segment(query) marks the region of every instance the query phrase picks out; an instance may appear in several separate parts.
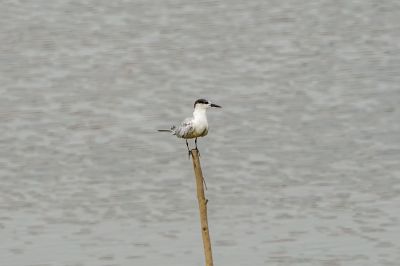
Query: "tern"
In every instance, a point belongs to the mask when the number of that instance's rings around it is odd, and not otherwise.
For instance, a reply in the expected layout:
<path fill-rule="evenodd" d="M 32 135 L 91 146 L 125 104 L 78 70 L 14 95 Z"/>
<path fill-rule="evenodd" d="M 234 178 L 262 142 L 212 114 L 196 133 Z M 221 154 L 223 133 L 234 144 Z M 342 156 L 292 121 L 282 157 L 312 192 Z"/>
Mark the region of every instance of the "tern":
<path fill-rule="evenodd" d="M 209 101 L 205 99 L 199 99 L 195 101 L 194 106 L 193 117 L 186 118 L 182 123 L 178 126 L 173 125 L 170 129 L 161 129 L 157 131 L 162 132 L 169 132 L 175 135 L 179 138 L 185 139 L 189 155 L 190 157 L 191 152 L 189 148 L 188 139 L 192 139 L 195 138 L 195 145 L 196 145 L 195 149 L 197 150 L 197 138 L 206 136 L 208 133 L 208 123 L 206 114 L 206 110 L 211 107 L 222 108 L 220 105 L 214 104 Z"/>

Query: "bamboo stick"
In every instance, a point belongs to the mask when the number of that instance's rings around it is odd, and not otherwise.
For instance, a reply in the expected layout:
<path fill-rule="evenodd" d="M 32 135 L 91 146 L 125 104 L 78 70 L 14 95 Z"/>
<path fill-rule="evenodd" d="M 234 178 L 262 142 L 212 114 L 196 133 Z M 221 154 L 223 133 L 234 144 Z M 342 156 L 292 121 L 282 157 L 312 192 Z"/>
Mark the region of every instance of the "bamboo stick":
<path fill-rule="evenodd" d="M 206 266 L 213 266 L 212 252 L 208 226 L 207 211 L 207 201 L 205 197 L 204 190 L 204 179 L 202 173 L 199 157 L 198 149 L 192 149 L 191 152 L 196 182 L 197 190 L 197 195 L 199 208 L 202 236 L 203 241 Z"/>

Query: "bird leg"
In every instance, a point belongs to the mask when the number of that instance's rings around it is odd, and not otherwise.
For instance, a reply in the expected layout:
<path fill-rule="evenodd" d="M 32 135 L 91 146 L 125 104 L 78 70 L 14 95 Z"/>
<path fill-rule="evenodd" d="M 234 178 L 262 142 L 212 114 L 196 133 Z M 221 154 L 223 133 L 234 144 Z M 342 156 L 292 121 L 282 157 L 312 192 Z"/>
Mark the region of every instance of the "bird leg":
<path fill-rule="evenodd" d="M 195 138 L 195 148 L 198 152 L 199 157 L 200 157 L 200 153 L 197 146 L 197 138 Z"/>
<path fill-rule="evenodd" d="M 187 139 L 186 140 L 186 144 L 188 151 L 188 157 L 190 160 L 191 153 L 191 149 L 190 151 L 189 145 Z"/>

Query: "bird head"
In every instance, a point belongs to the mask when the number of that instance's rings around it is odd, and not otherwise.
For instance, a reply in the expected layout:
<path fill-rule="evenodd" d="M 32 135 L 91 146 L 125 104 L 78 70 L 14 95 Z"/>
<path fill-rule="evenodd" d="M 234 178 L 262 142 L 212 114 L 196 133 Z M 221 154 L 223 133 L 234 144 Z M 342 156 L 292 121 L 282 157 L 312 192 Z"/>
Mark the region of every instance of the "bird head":
<path fill-rule="evenodd" d="M 222 107 L 216 104 L 214 104 L 209 101 L 205 99 L 199 99 L 195 101 L 194 106 L 195 110 L 196 108 L 203 109 L 207 109 L 211 107 L 222 108 Z"/>

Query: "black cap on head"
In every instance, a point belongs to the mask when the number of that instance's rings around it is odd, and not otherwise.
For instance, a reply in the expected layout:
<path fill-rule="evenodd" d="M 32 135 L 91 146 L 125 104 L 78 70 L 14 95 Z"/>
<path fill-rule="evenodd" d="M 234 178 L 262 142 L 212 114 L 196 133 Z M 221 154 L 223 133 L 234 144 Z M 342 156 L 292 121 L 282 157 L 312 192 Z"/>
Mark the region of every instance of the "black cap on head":
<path fill-rule="evenodd" d="M 205 99 L 199 99 L 195 101 L 194 106 L 195 107 L 197 103 L 204 104 L 208 104 L 209 102 Z"/>

